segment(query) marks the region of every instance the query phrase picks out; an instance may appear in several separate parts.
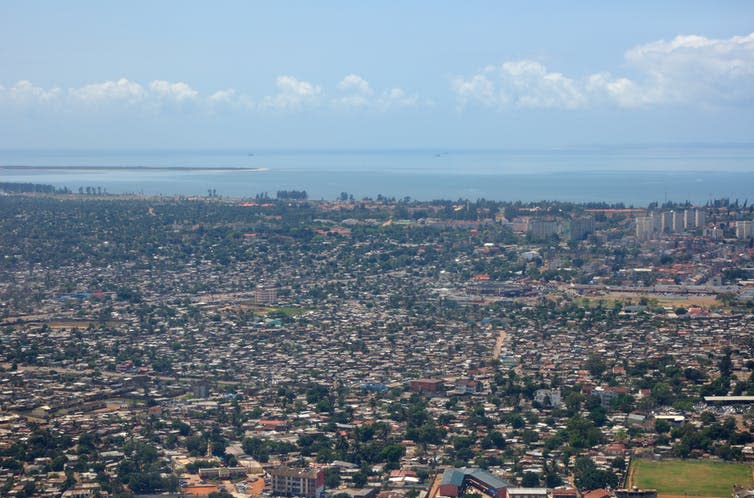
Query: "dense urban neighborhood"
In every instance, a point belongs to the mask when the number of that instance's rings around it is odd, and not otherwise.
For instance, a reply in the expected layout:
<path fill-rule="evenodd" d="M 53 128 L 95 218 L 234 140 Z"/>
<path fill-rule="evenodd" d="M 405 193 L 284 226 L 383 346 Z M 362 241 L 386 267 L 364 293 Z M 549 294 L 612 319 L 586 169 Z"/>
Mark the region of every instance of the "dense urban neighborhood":
<path fill-rule="evenodd" d="M 670 202 L 643 207 L 555 202 L 419 201 L 383 197 L 356 199 L 345 191 L 337 200 L 309 200 L 305 191 L 282 191 L 246 199 L 227 199 L 210 192 L 206 198 L 109 195 L 93 187 L 61 191 L 45 186 L 3 184 L 0 207 L 0 496 L 16 497 L 281 496 L 357 498 L 655 498 L 659 495 L 752 496 L 754 449 L 754 207 L 742 200 L 718 199 L 703 205 Z M 714 489 L 694 480 L 713 474 L 729 478 Z M 679 469 L 653 481 L 652 470 L 674 464 Z M 682 474 L 702 464 L 707 471 Z M 673 474 L 686 481 L 672 488 Z"/>

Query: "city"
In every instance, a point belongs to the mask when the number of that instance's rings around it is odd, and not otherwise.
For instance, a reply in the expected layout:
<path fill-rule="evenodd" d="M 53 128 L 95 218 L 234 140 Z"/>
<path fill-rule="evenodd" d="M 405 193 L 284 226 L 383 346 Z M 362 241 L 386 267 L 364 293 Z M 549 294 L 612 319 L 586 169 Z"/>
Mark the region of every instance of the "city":
<path fill-rule="evenodd" d="M 2 0 L 0 12 L 0 498 L 754 498 L 754 3 L 745 0 L 624 2 L 536 0 L 409 1 L 131 0 L 127 2 Z"/>
<path fill-rule="evenodd" d="M 750 329 L 754 320 L 753 205 L 721 198 L 704 205 L 666 203 L 640 208 L 596 203 L 397 200 L 387 197 L 357 199 L 345 192 L 335 201 L 314 201 L 299 191 L 252 198 L 119 196 L 96 191 L 86 194 L 5 185 L 1 196 L 0 331 L 0 496 L 263 496 L 429 498 L 480 495 L 500 497 L 655 497 L 651 467 L 678 461 L 707 466 L 728 479 L 722 486 L 725 497 L 733 491 L 730 482 L 750 485 L 754 445 L 754 361 Z M 691 494 L 717 496 L 720 488 L 696 490 Z"/>

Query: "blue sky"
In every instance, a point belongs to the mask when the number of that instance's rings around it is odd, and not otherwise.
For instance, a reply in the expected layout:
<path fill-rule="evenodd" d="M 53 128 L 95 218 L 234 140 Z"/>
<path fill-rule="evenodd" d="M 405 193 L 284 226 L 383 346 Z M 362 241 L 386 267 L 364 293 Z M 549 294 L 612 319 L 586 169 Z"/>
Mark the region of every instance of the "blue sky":
<path fill-rule="evenodd" d="M 637 1 L 529 2 L 358 1 L 344 2 L 101 2 L 5 1 L 0 4 L 0 148 L 239 148 L 550 147 L 591 144 L 719 142 L 751 142 L 754 135 L 754 2 Z"/>

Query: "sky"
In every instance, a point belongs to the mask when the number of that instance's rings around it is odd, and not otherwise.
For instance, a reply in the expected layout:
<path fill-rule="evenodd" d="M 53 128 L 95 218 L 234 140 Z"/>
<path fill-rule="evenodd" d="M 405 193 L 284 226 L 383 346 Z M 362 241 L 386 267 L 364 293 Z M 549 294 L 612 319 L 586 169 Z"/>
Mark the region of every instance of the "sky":
<path fill-rule="evenodd" d="M 76 148 L 80 149 L 209 148 L 538 148 L 625 144 L 754 143 L 754 2 L 747 1 L 472 1 L 220 1 L 214 2 L 130 0 L 126 2 L 5 0 L 0 3 L 0 149 Z"/>

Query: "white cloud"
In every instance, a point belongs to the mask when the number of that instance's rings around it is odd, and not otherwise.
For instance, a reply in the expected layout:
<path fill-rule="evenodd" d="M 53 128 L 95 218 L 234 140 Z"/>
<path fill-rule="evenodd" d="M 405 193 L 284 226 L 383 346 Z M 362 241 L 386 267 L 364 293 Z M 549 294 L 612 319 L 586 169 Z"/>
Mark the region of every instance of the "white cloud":
<path fill-rule="evenodd" d="M 107 81 L 99 83 L 88 84 L 78 88 L 73 88 L 69 90 L 70 96 L 77 100 L 87 103 L 98 103 L 114 101 L 122 101 L 130 103 L 136 102 L 142 100 L 147 96 L 147 92 L 143 86 L 138 83 L 122 78 L 116 81 Z"/>
<path fill-rule="evenodd" d="M 181 82 L 172 83 L 164 80 L 155 80 L 150 83 L 149 88 L 152 94 L 153 95 L 162 98 L 179 102 L 187 101 L 196 99 L 199 94 L 196 90 L 192 89 L 187 83 Z"/>
<path fill-rule="evenodd" d="M 678 36 L 668 41 L 662 40 L 636 46 L 626 51 L 623 62 L 625 74 L 616 74 L 596 69 L 581 75 L 566 74 L 535 60 L 511 60 L 450 79 L 450 86 L 460 110 L 472 106 L 494 109 L 558 109 L 565 110 L 604 107 L 642 108 L 672 105 L 706 107 L 736 106 L 741 108 L 754 103 L 754 32 L 747 35 L 718 39 L 695 35 Z M 92 109 L 115 111 L 126 109 L 160 112 L 166 110 L 182 111 L 189 109 L 219 112 L 242 110 L 293 111 L 318 108 L 325 110 L 346 109 L 381 112 L 403 108 L 431 106 L 428 102 L 397 87 L 376 88 L 363 76 L 350 72 L 332 87 L 325 89 L 316 84 L 287 75 L 276 78 L 276 93 L 256 100 L 231 87 L 202 95 L 188 83 L 159 80 L 143 83 L 124 78 L 85 84 L 74 88 L 42 87 L 26 80 L 0 87 L 0 105 L 15 108 L 35 107 L 76 112 Z"/>
<path fill-rule="evenodd" d="M 86 84 L 78 87 L 68 88 L 65 92 L 57 87 L 45 89 L 27 81 L 20 81 L 10 88 L 0 87 L 0 100 L 24 106 L 39 105 L 46 105 L 54 101 L 60 108 L 79 109 L 83 106 L 87 107 L 108 108 L 113 105 L 133 107 L 140 106 L 144 108 L 155 108 L 164 102 L 171 102 L 178 103 L 197 100 L 200 94 L 187 84 L 182 82 L 173 83 L 162 80 L 156 80 L 145 86 L 137 82 L 122 78 L 120 79 Z"/>
<path fill-rule="evenodd" d="M 583 94 L 577 87 L 576 82 L 560 73 L 548 71 L 546 67 L 536 61 L 523 60 L 503 63 L 498 72 L 503 93 L 513 105 L 526 108 L 557 108 L 574 109 L 582 106 L 585 101 Z"/>
<path fill-rule="evenodd" d="M 625 55 L 627 62 L 644 76 L 643 87 L 651 91 L 655 102 L 670 103 L 685 103 L 694 102 L 712 105 L 722 105 L 745 101 L 751 101 L 754 96 L 754 33 L 743 36 L 736 36 L 725 39 L 713 39 L 695 35 L 687 36 L 678 36 L 670 41 L 661 40 L 632 48 Z"/>
<path fill-rule="evenodd" d="M 656 90 L 642 87 L 633 81 L 625 77 L 617 78 L 613 77 L 609 72 L 591 74 L 586 80 L 585 89 L 593 105 L 605 104 L 628 108 L 644 106 L 659 100 L 656 94 Z"/>
<path fill-rule="evenodd" d="M 287 112 L 318 108 L 323 110 L 346 109 L 356 109 L 382 112 L 402 108 L 413 107 L 425 104 L 415 95 L 409 94 L 400 87 L 391 87 L 377 92 L 364 77 L 354 74 L 348 74 L 333 87 L 329 94 L 319 85 L 287 75 L 279 76 L 275 81 L 277 93 L 257 100 L 233 88 L 226 88 L 203 94 L 191 87 L 188 83 L 157 80 L 144 84 L 124 78 L 87 84 L 62 90 L 57 87 L 46 89 L 27 81 L 21 81 L 10 87 L 0 86 L 0 105 L 13 105 L 19 108 L 32 106 L 74 112 L 146 112 L 151 114 L 162 112 L 204 111 L 213 114 L 224 112 L 274 111 Z M 54 101 L 55 107 L 49 104 Z"/>
<path fill-rule="evenodd" d="M 336 106 L 341 105 L 346 107 L 361 108 L 365 108 L 373 104 L 372 97 L 374 93 L 369 84 L 365 79 L 358 75 L 354 74 L 348 74 L 337 84 L 336 88 L 344 95 L 334 100 Z"/>
<path fill-rule="evenodd" d="M 369 97 L 362 95 L 357 94 L 340 97 L 333 102 L 338 106 L 342 106 L 356 108 L 364 108 L 369 107 L 372 103 Z"/>
<path fill-rule="evenodd" d="M 352 91 L 359 94 L 366 95 L 372 95 L 373 92 L 368 82 L 360 76 L 355 74 L 349 74 L 340 81 L 337 86 L 338 90 L 345 91 Z"/>
<path fill-rule="evenodd" d="M 403 89 L 395 87 L 387 89 L 376 95 L 369 82 L 361 76 L 354 74 L 348 74 L 337 84 L 336 88 L 340 91 L 341 95 L 333 100 L 333 104 L 337 107 L 355 108 L 362 109 L 370 109 L 382 111 L 406 107 L 412 107 L 418 105 L 419 101 L 418 97 L 412 95 L 408 95 Z"/>
<path fill-rule="evenodd" d="M 230 88 L 217 91 L 210 95 L 207 100 L 212 111 L 225 110 L 253 110 L 255 106 L 253 99 L 246 95 L 238 93 L 235 89 Z"/>
<path fill-rule="evenodd" d="M 316 105 L 319 101 L 322 91 L 321 87 L 306 81 L 302 81 L 290 76 L 279 76 L 276 81 L 278 92 L 275 96 L 268 96 L 263 99 L 261 103 L 261 107 L 266 109 L 281 110 L 297 110 Z"/>
<path fill-rule="evenodd" d="M 462 108 L 471 103 L 487 107 L 502 108 L 510 107 L 527 108 L 551 108 L 574 109 L 584 105 L 585 99 L 576 82 L 560 73 L 548 71 L 546 67 L 537 61 L 527 60 L 507 61 L 499 66 L 488 66 L 479 73 L 469 78 L 456 77 L 451 84 Z"/>
<path fill-rule="evenodd" d="M 386 110 L 397 108 L 414 107 L 420 104 L 418 97 L 414 95 L 408 95 L 402 88 L 391 88 L 383 93 L 378 102 L 379 109 Z"/>
<path fill-rule="evenodd" d="M 28 81 L 19 81 L 14 87 L 10 88 L 10 94 L 13 99 L 22 100 L 29 99 L 33 99 L 41 101 L 50 101 L 56 99 L 60 96 L 61 92 L 60 88 L 56 87 L 49 90 L 46 90 L 40 87 L 34 85 Z"/>
<path fill-rule="evenodd" d="M 500 99 L 496 93 L 495 86 L 491 80 L 485 74 L 477 74 L 468 79 L 459 77 L 452 79 L 451 86 L 458 98 L 461 109 L 472 102 L 487 107 L 504 106 L 508 103 L 506 99 Z"/>
<path fill-rule="evenodd" d="M 626 52 L 625 59 L 629 68 L 633 70 L 633 76 L 614 76 L 607 72 L 596 72 L 581 78 L 569 76 L 550 70 L 538 61 L 526 60 L 508 61 L 498 66 L 489 66 L 468 77 L 457 77 L 451 80 L 451 86 L 460 108 L 472 105 L 502 109 L 511 107 L 519 108 L 575 109 L 605 105 L 630 108 L 663 105 L 719 106 L 754 102 L 754 33 L 744 36 L 736 36 L 726 39 L 713 39 L 695 35 L 679 36 L 668 42 L 663 40 L 634 47 Z"/>
<path fill-rule="evenodd" d="M 198 99 L 199 93 L 187 84 L 182 82 L 173 83 L 162 80 L 153 80 L 147 87 L 124 78 L 114 81 L 109 81 L 87 84 L 80 87 L 68 89 L 68 94 L 74 102 L 80 102 L 90 104 L 123 103 L 132 104 L 145 102 L 158 103 L 162 101 L 173 102 L 181 102 Z"/>
<path fill-rule="evenodd" d="M 226 89 L 224 90 L 220 90 L 212 94 L 209 98 L 210 102 L 225 103 L 229 103 L 236 99 L 236 91 L 233 89 Z"/>
<path fill-rule="evenodd" d="M 0 101 L 4 101 L 16 105 L 26 105 L 40 103 L 49 103 L 57 100 L 61 97 L 62 93 L 61 89 L 56 87 L 47 90 L 32 83 L 26 80 L 22 80 L 7 88 L 0 86 Z"/>

